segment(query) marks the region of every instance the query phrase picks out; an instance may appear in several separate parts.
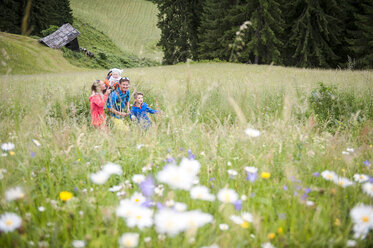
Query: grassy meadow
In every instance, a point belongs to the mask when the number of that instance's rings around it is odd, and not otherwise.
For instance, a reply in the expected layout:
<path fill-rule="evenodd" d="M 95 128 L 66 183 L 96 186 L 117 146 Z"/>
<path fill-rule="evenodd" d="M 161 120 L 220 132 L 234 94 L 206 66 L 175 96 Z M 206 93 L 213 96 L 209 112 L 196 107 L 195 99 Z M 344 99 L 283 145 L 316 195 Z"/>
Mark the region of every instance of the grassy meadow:
<path fill-rule="evenodd" d="M 353 224 L 349 211 L 359 203 L 373 205 L 373 198 L 362 191 L 362 186 L 357 182 L 348 187 L 343 187 L 319 176 L 327 169 L 352 180 L 355 173 L 373 176 L 372 166 L 373 156 L 373 98 L 373 71 L 312 70 L 267 66 L 220 63 L 205 63 L 145 68 L 126 69 L 123 74 L 131 79 L 131 101 L 133 92 L 140 91 L 144 93 L 145 102 L 153 108 L 162 110 L 162 115 L 152 115 L 152 126 L 146 133 L 128 121 L 129 133 L 111 128 L 107 131 L 94 129 L 90 124 L 89 105 L 90 86 L 95 79 L 103 79 L 107 71 L 98 71 L 29 75 L 1 75 L 0 143 L 12 142 L 16 147 L 12 150 L 3 152 L 0 158 L 0 206 L 1 212 L 15 212 L 22 218 L 22 226 L 15 231 L 0 234 L 1 247 L 71 247 L 74 240 L 84 240 L 86 247 L 118 247 L 118 239 L 123 233 L 132 232 L 139 234 L 139 247 L 199 247 L 217 245 L 221 247 L 259 247 L 268 242 L 277 247 L 345 247 L 348 240 L 353 240 Z M 140 192 L 139 186 L 131 180 L 134 174 L 153 175 L 158 186 L 157 175 L 170 160 L 178 162 L 192 153 L 200 163 L 199 184 L 207 186 L 215 196 L 223 187 L 235 190 L 242 201 L 242 209 L 228 202 L 193 200 L 188 191 L 173 189 L 165 184 L 163 194 L 153 196 L 152 201 L 172 206 L 172 201 L 185 203 L 188 211 L 198 209 L 213 216 L 213 221 L 196 230 L 183 232 L 172 237 L 158 234 L 154 226 L 142 229 L 129 227 L 124 220 L 115 213 L 121 199 L 130 198 L 134 192 Z M 328 130 L 328 122 L 320 122 L 309 101 L 313 91 L 319 88 L 319 82 L 335 87 L 341 99 L 348 99 L 348 106 L 359 106 L 358 114 L 354 112 Z M 96 185 L 90 179 L 90 175 L 97 172 L 107 162 L 119 163 L 124 174 L 111 176 L 104 185 Z M 20 200 L 8 201 L 3 197 L 8 189 L 21 186 L 25 194 Z M 371 230 L 364 240 L 356 239 L 356 247 L 373 247 L 373 234 Z M 246 166 L 258 168 L 258 179 L 253 182 L 246 180 Z M 231 215 L 239 216 L 244 212 L 251 213 L 253 218 L 240 224 L 233 223 Z M 247 128 L 260 130 L 260 137 L 250 137 L 244 133 Z M 73 197 L 65 203 L 58 195 L 64 191 L 72 192 Z M 120 194 L 108 190 L 115 185 L 121 185 Z M 238 175 L 228 174 L 227 170 L 236 170 Z M 40 141 L 40 147 L 35 144 L 33 139 Z M 220 224 L 228 224 L 226 231 Z M 259 177 L 265 171 L 267 176 Z M 78 2 L 71 1 L 73 7 Z"/>
<path fill-rule="evenodd" d="M 141 57 L 146 57 L 161 62 L 162 60 L 162 53 L 160 49 L 155 46 L 160 38 L 160 30 L 156 27 L 157 17 L 157 8 L 155 4 L 149 1 L 143 0 L 110 0 L 103 2 L 99 0 L 80 1 L 79 0 L 70 1 L 74 16 L 79 19 L 83 20 L 103 32 L 123 51 L 129 52 Z"/>

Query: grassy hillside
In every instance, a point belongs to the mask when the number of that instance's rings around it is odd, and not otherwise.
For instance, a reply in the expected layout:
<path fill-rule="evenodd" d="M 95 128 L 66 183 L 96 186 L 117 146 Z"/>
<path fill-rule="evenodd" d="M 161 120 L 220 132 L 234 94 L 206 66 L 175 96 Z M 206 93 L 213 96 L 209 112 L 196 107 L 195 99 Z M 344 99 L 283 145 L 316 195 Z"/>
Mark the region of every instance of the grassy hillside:
<path fill-rule="evenodd" d="M 0 32 L 0 44 L 2 65 L 0 65 L 0 74 L 4 74 L 8 73 L 15 74 L 30 74 L 41 73 L 56 72 L 79 71 L 83 70 L 69 63 L 63 56 L 63 51 L 51 49 L 41 44 L 36 40 L 28 37 Z"/>
<path fill-rule="evenodd" d="M 156 44 L 160 38 L 160 30 L 156 27 L 157 17 L 157 9 L 155 5 L 149 1 L 141 0 L 109 0 L 105 1 L 97 0 L 90 0 L 86 1 L 78 0 L 71 0 L 70 2 L 75 17 L 88 23 L 97 29 L 102 31 L 121 49 L 139 56 L 153 59 L 160 62 L 162 57 L 161 51 L 156 48 Z"/>
<path fill-rule="evenodd" d="M 373 185 L 368 184 L 365 193 L 358 181 L 349 186 L 345 181 L 328 181 L 320 175 L 325 170 L 334 171 L 339 178 L 353 180 L 355 174 L 373 175 L 373 97 L 373 72 L 364 71 L 311 70 L 266 66 L 245 65 L 222 63 L 216 64 L 199 64 L 127 69 L 124 73 L 131 78 L 131 93 L 142 91 L 149 106 L 163 111 L 162 115 L 151 115 L 152 127 L 145 133 L 127 119 L 130 132 L 121 129 L 95 130 L 90 123 L 88 98 L 91 93 L 89 87 L 94 79 L 104 77 L 107 71 L 96 71 L 42 75 L 12 76 L 0 76 L 2 102 L 0 106 L 0 143 L 11 142 L 16 147 L 9 151 L 2 151 L 0 159 L 0 195 L 4 196 L 0 202 L 1 216 L 5 212 L 13 212 L 23 220 L 18 229 L 0 235 L 0 247 L 42 246 L 47 247 L 71 247 L 74 240 L 83 240 L 87 247 L 118 247 L 118 241 L 122 234 L 131 232 L 139 234 L 138 247 L 201 247 L 215 244 L 221 247 L 259 247 L 268 242 L 277 247 L 346 247 L 348 240 L 355 240 L 357 247 L 373 247 L 373 230 L 368 229 L 366 239 L 354 239 L 354 231 L 361 226 L 352 220 L 349 212 L 360 203 L 373 206 Z M 183 157 L 194 157 L 201 165 L 195 185 L 204 185 L 216 199 L 212 201 L 194 199 L 189 191 L 176 189 L 157 178 L 159 172 L 180 162 Z M 162 184 L 165 190 L 149 197 L 158 207 L 148 203 L 151 214 L 150 227 L 130 227 L 129 217 L 137 224 L 148 217 L 127 211 L 127 219 L 116 215 L 120 200 L 129 199 L 134 204 L 143 201 L 134 193 L 142 191 L 133 178 L 134 174 L 152 175 L 159 190 Z M 182 211 L 180 207 L 173 206 L 172 202 L 183 202 L 188 211 L 199 209 L 214 219 L 199 228 L 194 225 L 207 218 L 187 219 L 190 227 L 177 235 L 163 235 L 161 225 L 166 223 L 165 229 L 181 225 L 186 219 L 179 218 L 168 220 L 155 218 L 165 207 Z M 333 118 L 334 132 L 328 131 L 310 102 L 315 96 L 318 100 L 316 108 L 337 112 L 345 114 L 342 123 Z M 124 172 L 112 176 L 100 186 L 91 179 L 92 174 L 100 171 L 106 162 L 117 163 Z M 256 181 L 249 181 L 245 169 L 249 166 L 258 168 Z M 218 192 L 226 187 L 238 194 L 217 199 Z M 260 130 L 259 137 L 250 137 L 244 131 L 249 127 Z M 184 174 L 173 174 L 172 181 L 182 182 L 188 175 L 186 169 Z M 318 90 L 320 80 L 328 87 L 335 85 L 336 89 L 324 92 Z M 10 188 L 22 186 L 22 194 L 10 193 Z M 65 198 L 59 194 L 64 191 L 71 192 L 72 199 Z M 362 215 L 360 219 L 367 221 L 371 216 Z M 8 200 L 12 197 L 21 199 Z"/>

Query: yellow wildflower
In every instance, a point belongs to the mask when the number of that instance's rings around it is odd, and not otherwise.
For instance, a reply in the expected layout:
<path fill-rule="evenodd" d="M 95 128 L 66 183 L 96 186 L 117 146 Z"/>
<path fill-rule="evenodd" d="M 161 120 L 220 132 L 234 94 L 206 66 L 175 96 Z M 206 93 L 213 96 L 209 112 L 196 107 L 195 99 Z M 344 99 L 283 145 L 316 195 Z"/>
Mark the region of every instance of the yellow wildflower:
<path fill-rule="evenodd" d="M 269 233 L 268 236 L 269 239 L 271 240 L 275 238 L 275 233 Z"/>
<path fill-rule="evenodd" d="M 249 228 L 249 222 L 245 221 L 241 224 L 241 227 L 245 229 Z"/>
<path fill-rule="evenodd" d="M 63 192 L 60 192 L 59 196 L 62 201 L 66 201 L 70 200 L 73 196 L 73 194 L 69 192 L 65 191 L 61 191 Z"/>
<path fill-rule="evenodd" d="M 280 234 L 284 233 L 283 232 L 283 228 L 281 227 L 277 229 L 277 233 Z"/>
<path fill-rule="evenodd" d="M 263 179 L 267 179 L 270 178 L 271 174 L 268 172 L 263 172 L 262 171 L 261 176 Z"/>
<path fill-rule="evenodd" d="M 11 156 L 15 155 L 15 152 L 14 151 L 10 151 L 9 153 Z"/>

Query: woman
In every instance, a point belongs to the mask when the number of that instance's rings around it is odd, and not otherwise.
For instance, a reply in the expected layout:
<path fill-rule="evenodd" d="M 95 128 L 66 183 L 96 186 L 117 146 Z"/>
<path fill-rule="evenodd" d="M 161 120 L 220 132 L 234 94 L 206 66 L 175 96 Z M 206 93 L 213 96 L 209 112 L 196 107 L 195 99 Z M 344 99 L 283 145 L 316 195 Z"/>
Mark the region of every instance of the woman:
<path fill-rule="evenodd" d="M 97 80 L 92 84 L 91 91 L 92 89 L 92 94 L 89 98 L 90 103 L 91 121 L 94 127 L 99 128 L 105 127 L 106 117 L 105 119 L 104 107 L 107 101 L 108 95 L 109 95 L 111 90 L 107 89 L 103 95 L 103 92 L 106 88 L 105 84 L 101 80 Z"/>

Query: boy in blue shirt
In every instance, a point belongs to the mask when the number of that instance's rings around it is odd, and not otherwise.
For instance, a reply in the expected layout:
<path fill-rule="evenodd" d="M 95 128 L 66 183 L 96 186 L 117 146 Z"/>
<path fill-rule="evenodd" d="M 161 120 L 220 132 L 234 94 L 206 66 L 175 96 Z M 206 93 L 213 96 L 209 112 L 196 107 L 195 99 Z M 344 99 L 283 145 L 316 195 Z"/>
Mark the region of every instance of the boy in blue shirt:
<path fill-rule="evenodd" d="M 114 117 L 113 120 L 115 127 L 119 129 L 124 129 L 128 131 L 128 127 L 124 122 L 124 118 L 128 115 L 130 114 L 129 103 L 130 95 L 130 91 L 128 90 L 130 85 L 130 81 L 129 78 L 125 77 L 119 80 L 119 86 L 114 90 L 110 93 L 107 104 L 107 108 L 109 113 L 111 117 Z"/>
<path fill-rule="evenodd" d="M 149 118 L 147 115 L 147 113 L 155 114 L 160 112 L 152 109 L 147 106 L 147 105 L 143 100 L 143 94 L 140 92 L 138 92 L 134 94 L 135 103 L 134 104 L 131 108 L 131 115 L 130 117 L 132 121 L 137 121 L 141 128 L 147 129 L 150 127 L 151 123 Z"/>

